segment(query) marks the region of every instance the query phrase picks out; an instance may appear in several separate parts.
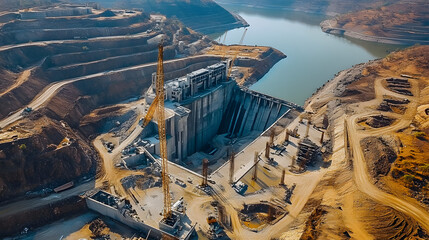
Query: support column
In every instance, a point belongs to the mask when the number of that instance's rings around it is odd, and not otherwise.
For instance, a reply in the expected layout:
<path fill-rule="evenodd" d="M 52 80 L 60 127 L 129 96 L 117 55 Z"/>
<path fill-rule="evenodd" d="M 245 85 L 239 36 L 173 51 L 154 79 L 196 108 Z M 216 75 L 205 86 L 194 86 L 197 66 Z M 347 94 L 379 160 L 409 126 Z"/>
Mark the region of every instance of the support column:
<path fill-rule="evenodd" d="M 296 156 L 292 156 L 292 160 L 291 167 L 295 167 L 296 163 Z"/>
<path fill-rule="evenodd" d="M 230 170 L 229 179 L 229 183 L 232 184 L 234 180 L 233 178 L 234 174 L 235 156 L 233 152 L 231 152 L 230 161 Z"/>
<path fill-rule="evenodd" d="M 206 187 L 208 184 L 208 161 L 209 160 L 205 159 L 203 161 L 203 167 L 202 171 L 203 179 L 201 186 L 204 187 Z"/>
<path fill-rule="evenodd" d="M 280 179 L 280 185 L 284 185 L 284 182 L 286 170 L 284 168 L 282 171 L 281 181 Z"/>
<path fill-rule="evenodd" d="M 270 132 L 270 146 L 273 146 L 274 144 L 274 140 L 275 134 L 274 127 Z"/>
<path fill-rule="evenodd" d="M 324 136 L 325 132 L 322 131 L 321 140 L 320 138 L 320 143 L 323 144 Z"/>
<path fill-rule="evenodd" d="M 256 181 L 257 180 L 257 176 L 258 162 L 258 152 L 255 152 L 254 163 L 254 173 L 252 179 L 252 180 Z"/>
<path fill-rule="evenodd" d="M 270 146 L 268 141 L 266 144 L 265 155 L 265 156 L 269 161 L 270 157 Z"/>
<path fill-rule="evenodd" d="M 288 142 L 289 140 L 290 133 L 288 129 L 286 129 L 285 138 L 284 142 Z"/>

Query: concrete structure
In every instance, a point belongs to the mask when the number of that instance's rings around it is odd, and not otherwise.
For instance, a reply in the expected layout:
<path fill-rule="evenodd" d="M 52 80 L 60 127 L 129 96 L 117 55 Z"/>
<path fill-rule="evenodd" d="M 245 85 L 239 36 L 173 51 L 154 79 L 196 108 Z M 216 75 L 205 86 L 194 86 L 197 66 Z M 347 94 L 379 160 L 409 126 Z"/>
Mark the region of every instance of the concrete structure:
<path fill-rule="evenodd" d="M 178 78 L 168 81 L 166 81 L 165 86 L 166 100 L 174 102 L 181 102 L 194 96 L 197 94 L 216 86 L 223 81 L 226 81 L 226 79 L 228 68 L 227 69 L 228 62 L 219 62 L 219 63 L 212 65 L 202 69 L 197 70 L 183 77 Z M 156 87 L 155 89 L 156 73 L 152 73 L 152 89 L 148 92 L 147 96 L 148 102 L 152 102 L 155 97 Z"/>
<path fill-rule="evenodd" d="M 168 160 L 178 162 L 185 160 L 190 155 L 202 150 L 216 135 L 226 133 L 231 137 L 242 137 L 253 131 L 261 133 L 291 108 L 302 109 L 297 105 L 243 88 L 238 87 L 235 81 L 227 79 L 227 75 L 229 62 L 221 62 L 193 72 L 182 77 L 167 81 L 164 86 L 166 94 L 165 99 L 167 136 Z M 155 146 L 147 148 L 151 154 L 159 155 L 159 142 L 156 138 L 156 119 L 152 128 L 149 124 L 146 128 L 153 129 L 142 135 L 143 139 L 148 141 Z M 147 103 L 151 104 L 155 97 L 155 74 L 152 78 L 153 84 L 145 96 Z"/>
<path fill-rule="evenodd" d="M 223 121 L 220 131 L 222 133 L 227 133 L 232 137 L 242 137 L 252 131 L 262 132 L 266 129 L 291 108 L 294 108 L 298 110 L 302 110 L 301 107 L 292 103 L 263 94 L 251 90 L 246 88 L 236 88 L 233 94 L 233 99 L 230 101 L 226 115 L 229 121 Z"/>
<path fill-rule="evenodd" d="M 187 227 L 184 225 L 182 226 L 180 222 L 180 214 L 175 215 L 179 217 L 176 223 L 175 221 L 174 228 L 169 229 L 172 231 L 167 232 L 146 224 L 136 215 L 128 201 L 103 191 L 98 191 L 91 194 L 86 198 L 86 201 L 88 208 L 122 223 L 132 228 L 147 234 L 146 239 L 155 239 L 153 240 L 169 239 L 188 240 L 195 232 L 195 226 Z"/>
<path fill-rule="evenodd" d="M 169 160 L 178 161 L 184 160 L 188 156 L 202 149 L 217 133 L 235 86 L 235 83 L 226 79 L 227 69 L 227 62 L 221 62 L 193 72 L 183 77 L 172 80 L 165 83 L 166 100 L 165 104 L 166 110 L 167 142 Z M 147 150 L 153 154 L 159 155 L 159 142 L 153 137 L 157 132 L 154 124 L 152 134 L 144 134 L 143 138 L 149 141 L 156 146 Z M 145 96 L 148 103 L 151 103 L 155 97 L 155 83 Z M 156 119 L 152 122 L 156 124 Z"/>
<path fill-rule="evenodd" d="M 142 165 L 147 165 L 147 158 L 143 149 L 139 150 L 142 147 L 137 147 L 136 153 L 134 154 L 128 155 L 122 158 L 123 161 L 126 166 L 126 167 L 130 168 Z"/>

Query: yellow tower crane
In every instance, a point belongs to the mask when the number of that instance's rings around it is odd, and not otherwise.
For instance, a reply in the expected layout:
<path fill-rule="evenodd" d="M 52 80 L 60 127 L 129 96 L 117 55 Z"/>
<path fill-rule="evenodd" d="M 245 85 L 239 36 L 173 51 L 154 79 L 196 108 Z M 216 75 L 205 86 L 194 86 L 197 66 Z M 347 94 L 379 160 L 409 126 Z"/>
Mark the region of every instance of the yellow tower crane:
<path fill-rule="evenodd" d="M 150 106 L 146 115 L 143 121 L 143 127 L 147 126 L 153 117 L 155 112 L 157 113 L 158 131 L 160 144 L 160 148 L 162 164 L 162 185 L 164 198 L 164 202 L 163 215 L 164 219 L 168 219 L 172 217 L 171 206 L 171 202 L 169 186 L 168 167 L 167 153 L 166 136 L 165 118 L 164 101 L 164 79 L 163 56 L 163 45 L 160 43 L 159 47 L 157 72 L 155 84 L 156 90 L 156 96 L 154 100 Z"/>

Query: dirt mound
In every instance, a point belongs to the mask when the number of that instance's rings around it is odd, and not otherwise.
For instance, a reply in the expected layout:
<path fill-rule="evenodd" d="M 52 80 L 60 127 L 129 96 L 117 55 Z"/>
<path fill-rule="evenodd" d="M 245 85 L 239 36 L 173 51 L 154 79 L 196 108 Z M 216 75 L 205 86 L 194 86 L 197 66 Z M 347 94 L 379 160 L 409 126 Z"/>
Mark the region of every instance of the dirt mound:
<path fill-rule="evenodd" d="M 393 209 L 382 205 L 370 200 L 363 205 L 364 220 L 363 222 L 367 231 L 375 237 L 375 239 L 428 239 L 429 235 L 413 220 L 409 217 L 404 214 Z"/>
<path fill-rule="evenodd" d="M 109 9 L 107 10 L 97 16 L 104 17 L 113 17 L 117 15 Z"/>
<path fill-rule="evenodd" d="M 390 172 L 391 165 L 396 159 L 397 155 L 396 154 L 391 147 L 387 145 L 385 141 L 381 138 L 373 137 L 369 137 L 362 140 L 361 145 L 364 150 L 365 158 L 367 162 L 369 171 L 373 177 L 377 177 L 380 175 L 386 175 Z"/>
<path fill-rule="evenodd" d="M 308 240 L 317 239 L 320 233 L 320 231 L 318 231 L 318 229 L 322 222 L 323 218 L 323 216 L 328 212 L 326 211 L 324 206 L 319 206 L 312 212 L 306 223 L 305 230 L 301 236 L 300 240 Z"/>
<path fill-rule="evenodd" d="M 387 117 L 383 115 L 377 115 L 369 117 L 368 117 L 365 123 L 371 127 L 375 128 L 379 128 L 388 126 L 392 124 L 395 120 L 395 119 Z"/>

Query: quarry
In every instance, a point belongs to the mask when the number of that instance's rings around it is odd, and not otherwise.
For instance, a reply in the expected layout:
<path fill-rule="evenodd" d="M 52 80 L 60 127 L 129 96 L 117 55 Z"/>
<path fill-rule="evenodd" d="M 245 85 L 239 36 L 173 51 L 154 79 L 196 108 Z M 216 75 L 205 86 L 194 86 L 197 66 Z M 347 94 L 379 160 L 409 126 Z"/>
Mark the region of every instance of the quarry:
<path fill-rule="evenodd" d="M 247 29 L 243 33 L 239 45 L 224 45 L 188 27 L 192 23 L 199 32 L 209 31 L 200 23 L 180 22 L 170 14 L 149 13 L 144 9 L 105 9 L 97 3 L 63 3 L 0 13 L 0 74 L 4 79 L 0 85 L 0 238 L 9 239 L 276 239 L 383 239 L 412 237 L 422 239 L 428 238 L 427 171 L 421 166 L 427 156 L 428 100 L 426 46 L 418 46 L 342 71 L 315 92 L 303 106 L 253 90 L 251 86 L 287 55 L 272 47 L 242 45 Z M 233 27 L 248 26 L 236 13 L 230 15 Z M 382 217 L 370 215 L 372 210 Z M 151 8 L 161 9 L 156 3 Z M 398 64 L 405 57 L 407 62 Z"/>
<path fill-rule="evenodd" d="M 279 180 L 269 180 L 282 172 L 279 167 L 288 168 L 291 163 L 291 156 L 277 155 L 290 160 L 275 161 L 276 157 L 269 157 L 271 148 L 276 149 L 274 134 L 278 137 L 303 109 L 295 104 L 250 90 L 246 81 L 255 81 L 269 70 L 269 66 L 286 56 L 269 47 L 235 47 L 226 57 L 222 46 L 217 46 L 207 38 L 159 15 L 150 15 L 134 10 L 101 10 L 98 5 L 66 5 L 49 8 L 18 12 L 18 20 L 2 22 L 3 45 L 0 50 L 2 56 L 18 62 L 13 65 L 3 65 L 9 75 L 24 71 L 15 84 L 3 83 L 2 101 L 9 102 L 7 107 L 1 109 L 1 152 L 4 159 L 19 157 L 13 151 L 14 147 L 23 152 L 25 161 L 34 161 L 34 166 L 29 165 L 23 170 L 50 171 L 37 163 L 43 157 L 50 167 L 71 170 L 68 165 L 57 166 L 53 159 L 66 157 L 75 169 L 67 174 L 60 170 L 37 180 L 18 191 L 7 190 L 11 179 L 5 174 L 2 200 L 12 199 L 16 194 L 25 193 L 26 198 L 5 205 L 2 219 L 9 219 L 11 225 L 3 226 L 9 233 L 39 226 L 44 221 L 48 222 L 68 214 L 66 211 L 53 214 L 50 221 L 44 217 L 22 221 L 17 216 L 33 211 L 38 212 L 46 204 L 68 204 L 70 208 L 89 209 L 140 232 L 146 239 L 189 239 L 196 236 L 227 236 L 223 229 L 232 230 L 239 220 L 237 214 L 230 216 L 230 194 L 240 197 L 262 190 L 261 184 L 278 188 Z M 163 63 L 165 70 L 165 117 L 167 153 L 173 212 L 171 221 L 165 221 L 157 214 L 163 211 L 161 185 L 161 142 L 158 130 L 158 112 L 146 126 L 144 122 L 156 97 L 158 43 L 163 40 Z M 223 215 L 214 217 L 208 224 L 209 213 L 205 216 L 197 214 L 199 208 L 211 200 L 217 202 L 216 209 L 221 209 Z M 272 215 L 280 221 L 287 213 L 283 200 L 277 200 Z M 270 177 L 258 183 L 247 176 L 252 172 L 269 171 Z M 307 136 L 318 138 L 320 130 L 308 129 Z M 286 146 L 282 152 L 293 151 L 295 145 Z M 56 27 L 67 21 L 68 29 Z M 16 204 L 26 205 L 25 209 L 14 208 Z M 26 98 L 16 98 L 17 94 L 26 94 Z M 229 166 L 233 157 L 236 168 Z M 267 134 L 272 141 L 268 148 Z M 39 150 L 27 152 L 26 147 Z M 43 188 L 33 188 L 40 184 L 45 184 Z M 29 202 L 38 202 L 33 208 Z M 83 196 L 75 195 L 87 190 Z M 257 69 L 253 65 L 266 67 Z M 29 173 L 21 172 L 27 178 Z M 251 158 L 246 155 L 251 150 Z"/>

